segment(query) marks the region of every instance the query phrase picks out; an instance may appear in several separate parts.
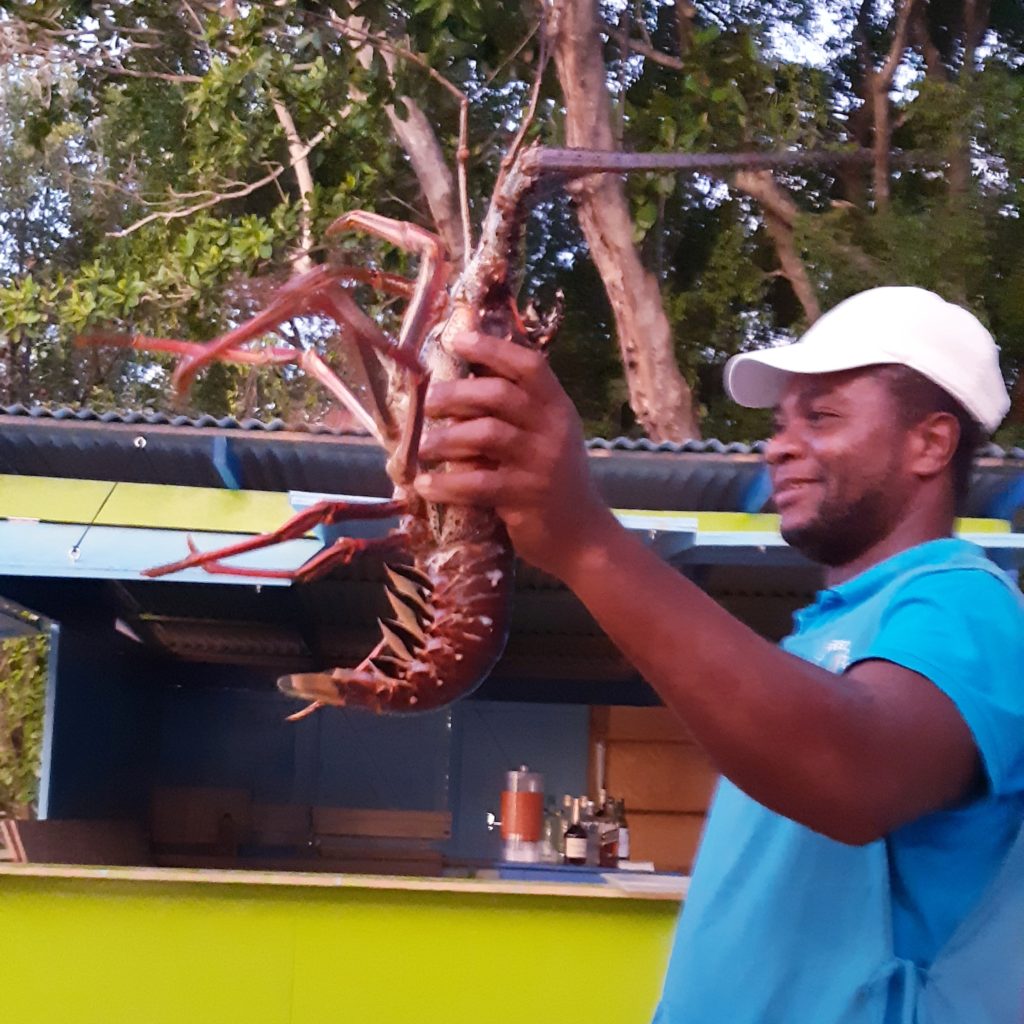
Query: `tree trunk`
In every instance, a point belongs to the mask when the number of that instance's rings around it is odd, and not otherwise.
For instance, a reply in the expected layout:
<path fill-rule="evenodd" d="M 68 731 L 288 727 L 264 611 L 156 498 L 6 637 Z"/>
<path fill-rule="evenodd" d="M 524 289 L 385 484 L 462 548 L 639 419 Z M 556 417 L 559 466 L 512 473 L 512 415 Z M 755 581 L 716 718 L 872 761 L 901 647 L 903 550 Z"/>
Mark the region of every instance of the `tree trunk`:
<path fill-rule="evenodd" d="M 463 241 L 465 235 L 454 176 L 444 157 L 442 149 L 432 125 L 420 106 L 411 97 L 401 97 L 407 116 L 402 118 L 393 104 L 384 108 L 397 140 L 409 158 L 435 227 L 454 266 L 460 269 L 468 257 Z M 347 19 L 336 18 L 335 23 L 344 34 L 347 30 L 358 61 L 365 68 L 369 68 L 373 54 L 372 43 L 366 41 L 369 25 L 367 19 L 351 14 Z M 382 56 L 390 75 L 396 59 L 395 53 L 383 52 Z"/>
<path fill-rule="evenodd" d="M 734 180 L 737 187 L 759 202 L 764 214 L 766 230 L 775 247 L 783 276 L 787 279 L 803 309 L 808 323 L 812 323 L 820 316 L 821 311 L 814 286 L 807 272 L 806 266 L 796 244 L 794 229 L 798 215 L 797 207 L 778 184 L 769 170 L 745 170 L 737 173 Z"/>
<path fill-rule="evenodd" d="M 875 69 L 872 61 L 868 61 L 866 67 L 866 79 L 872 112 L 873 128 L 872 148 L 873 152 L 873 182 L 876 207 L 880 212 L 888 209 L 891 195 L 890 184 L 890 157 L 892 133 L 889 93 L 897 69 L 902 61 L 907 45 L 911 17 L 917 0 L 901 0 L 896 12 L 892 42 L 881 68 Z"/>
<path fill-rule="evenodd" d="M 652 440 L 677 442 L 700 436 L 692 394 L 677 365 L 670 324 L 665 314 L 657 279 L 643 267 L 632 240 L 633 224 L 621 181 L 610 174 L 584 178 L 573 186 L 580 223 L 612 308 L 632 407 L 640 425 Z M 611 104 L 605 81 L 605 70 L 595 0 L 564 0 L 559 10 L 554 56 L 566 104 L 566 144 L 572 147 L 612 150 Z"/>
<path fill-rule="evenodd" d="M 969 90 L 974 76 L 977 50 L 988 24 L 990 7 L 989 0 L 964 0 L 963 9 L 962 36 L 963 55 L 959 78 L 961 89 Z M 951 205 L 958 211 L 962 208 L 970 189 L 972 175 L 970 154 L 972 125 L 964 124 L 959 126 L 950 159 L 949 183 Z"/>
<path fill-rule="evenodd" d="M 680 57 L 685 59 L 691 47 L 694 31 L 694 23 L 697 13 L 696 8 L 690 0 L 675 0 L 675 11 L 677 23 L 677 37 Z"/>
<path fill-rule="evenodd" d="M 393 106 L 387 106 L 386 112 L 396 137 L 408 156 L 425 199 L 433 221 L 455 267 L 461 267 L 465 260 L 462 219 L 459 211 L 455 181 L 432 126 L 421 108 L 411 98 L 403 97 L 407 117 L 404 121 Z"/>

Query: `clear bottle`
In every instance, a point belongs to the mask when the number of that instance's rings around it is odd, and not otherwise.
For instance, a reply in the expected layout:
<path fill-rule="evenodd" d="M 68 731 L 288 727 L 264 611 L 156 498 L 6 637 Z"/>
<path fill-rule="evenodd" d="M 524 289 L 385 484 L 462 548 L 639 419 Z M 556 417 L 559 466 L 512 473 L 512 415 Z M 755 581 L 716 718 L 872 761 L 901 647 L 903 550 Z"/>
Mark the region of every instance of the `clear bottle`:
<path fill-rule="evenodd" d="M 572 819 L 572 813 L 573 797 L 567 793 L 562 795 L 562 804 L 561 811 L 563 836 L 565 831 L 571 823 Z"/>
<path fill-rule="evenodd" d="M 553 801 L 545 809 L 543 833 L 541 847 L 541 860 L 548 863 L 561 863 L 563 859 L 564 847 L 564 835 L 565 827 L 560 810 Z"/>
<path fill-rule="evenodd" d="M 581 821 L 581 809 L 579 797 L 572 800 L 571 821 L 564 835 L 564 863 L 572 865 L 582 865 L 586 863 L 587 857 L 587 832 Z"/>
<path fill-rule="evenodd" d="M 619 836 L 618 841 L 618 857 L 619 861 L 630 860 L 630 835 L 626 812 L 624 799 L 615 800 L 615 812 L 618 823 Z"/>

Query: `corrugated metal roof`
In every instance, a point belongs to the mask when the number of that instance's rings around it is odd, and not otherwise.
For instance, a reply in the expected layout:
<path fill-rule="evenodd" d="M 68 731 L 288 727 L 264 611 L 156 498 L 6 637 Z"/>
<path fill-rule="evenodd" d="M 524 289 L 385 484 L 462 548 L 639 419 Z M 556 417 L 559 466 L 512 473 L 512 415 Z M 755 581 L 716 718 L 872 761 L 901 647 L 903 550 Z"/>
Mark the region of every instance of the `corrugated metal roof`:
<path fill-rule="evenodd" d="M 197 418 L 142 411 L 97 414 L 93 410 L 0 407 L 0 474 L 286 492 L 297 491 L 385 496 L 391 493 L 380 448 L 369 437 L 330 429 L 205 416 Z M 229 588 L 213 583 L 200 586 L 160 581 L 83 580 L 0 577 L 0 593 L 57 619 L 83 616 L 109 627 L 116 617 L 156 649 L 191 660 L 277 665 L 287 668 L 357 661 L 370 643 L 375 617 L 387 611 L 377 562 L 365 559 L 341 571 L 336 577 L 301 587 Z M 703 512 L 758 512 L 768 499 L 762 443 L 750 445 L 709 440 L 673 444 L 621 437 L 588 441 L 592 470 L 605 499 L 617 508 Z M 496 678 L 514 679 L 517 687 L 533 673 L 548 679 L 619 680 L 636 689 L 636 674 L 618 657 L 576 599 L 544 574 L 523 566 L 513 616 L 513 640 Z M 814 572 L 777 566 L 767 573 L 731 564 L 702 568 L 700 584 L 732 610 L 772 635 L 783 635 L 791 610 L 804 602 L 816 583 Z M 1024 450 L 989 447 L 978 462 L 966 515 L 1008 518 L 1024 505 Z"/>
<path fill-rule="evenodd" d="M 193 418 L 144 411 L 99 413 L 86 409 L 13 406 L 0 407 L 0 473 L 284 492 L 301 491 L 387 496 L 391 493 L 383 452 L 368 436 L 317 427 L 292 427 L 279 420 L 267 422 L 205 416 Z M 694 511 L 759 511 L 768 497 L 763 470 L 763 441 L 752 445 L 711 439 L 674 443 L 620 437 L 588 440 L 594 477 L 605 499 L 615 507 Z M 1024 467 L 1024 448 L 1005 450 L 992 445 L 982 452 L 965 515 L 1010 517 L 1024 498 L 1014 490 Z"/>
<path fill-rule="evenodd" d="M 27 406 L 19 403 L 0 407 L 0 416 L 25 417 L 32 419 L 117 424 L 186 427 L 200 429 L 233 430 L 269 433 L 289 433 L 346 438 L 367 438 L 363 432 L 341 430 L 314 424 L 291 425 L 280 419 L 265 421 L 253 418 L 239 420 L 232 416 L 216 417 L 205 415 L 194 417 L 157 412 L 151 410 L 133 411 L 127 410 L 99 412 L 86 408 Z M 614 438 L 590 438 L 586 445 L 592 450 L 716 454 L 760 454 L 764 448 L 764 440 L 751 443 L 722 441 L 717 439 L 696 439 L 683 442 L 655 442 L 648 439 L 619 436 Z M 981 457 L 1010 460 L 1024 460 L 1024 447 L 1003 448 L 990 442 L 980 453 Z"/>
<path fill-rule="evenodd" d="M 13 405 L 0 409 L 0 473 L 214 487 L 235 486 L 250 490 L 305 491 L 386 496 L 391 493 L 383 452 L 368 436 L 323 429 L 293 429 L 278 421 L 175 417 L 160 413 L 96 413 L 90 410 L 28 408 Z M 758 447 L 709 440 L 675 445 L 616 437 L 589 442 L 595 476 L 605 498 L 616 506 L 687 510 L 746 510 L 762 467 Z"/>

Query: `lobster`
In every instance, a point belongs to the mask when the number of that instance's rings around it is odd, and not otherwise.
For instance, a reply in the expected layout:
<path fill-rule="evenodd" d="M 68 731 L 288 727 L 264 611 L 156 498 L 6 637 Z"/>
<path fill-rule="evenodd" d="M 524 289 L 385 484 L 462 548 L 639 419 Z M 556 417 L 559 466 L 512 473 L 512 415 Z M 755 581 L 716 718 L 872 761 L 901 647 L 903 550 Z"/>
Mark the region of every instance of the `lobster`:
<path fill-rule="evenodd" d="M 364 707 L 381 713 L 435 710 L 473 691 L 487 676 L 503 652 L 507 639 L 515 559 L 502 523 L 490 509 L 442 506 L 427 502 L 412 489 L 424 421 L 424 401 L 429 380 L 456 380 L 474 369 L 450 350 L 450 339 L 472 329 L 544 350 L 556 331 L 558 311 L 547 317 L 519 314 L 510 281 L 519 252 L 525 203 L 541 179 L 548 183 L 593 174 L 670 170 L 721 174 L 729 170 L 828 165 L 871 159 L 871 152 L 793 151 L 731 153 L 629 153 L 523 145 L 526 119 L 502 164 L 476 247 L 456 278 L 439 238 L 423 228 L 364 211 L 345 213 L 328 228 L 328 236 L 355 229 L 374 235 L 420 257 L 415 281 L 365 268 L 324 264 L 297 276 L 279 289 L 262 312 L 206 344 L 136 335 L 128 339 L 100 332 L 77 339 L 83 343 L 116 344 L 179 355 L 171 383 L 182 396 L 202 368 L 218 360 L 258 366 L 295 364 L 325 387 L 388 452 L 387 472 L 395 488 L 391 500 L 376 504 L 324 500 L 288 520 L 275 531 L 212 551 L 199 552 L 189 540 L 189 556 L 145 572 L 153 578 L 197 566 L 211 573 L 313 580 L 367 551 L 405 559 L 386 566 L 392 619 L 380 621 L 382 638 L 356 667 L 284 676 L 278 681 L 282 691 L 310 702 L 293 720 L 323 705 Z M 245 569 L 225 565 L 222 559 L 299 537 L 316 526 L 363 518 L 391 519 L 397 515 L 399 526 L 378 539 L 341 538 L 295 570 Z M 288 346 L 245 347 L 296 316 L 325 315 L 352 339 L 363 379 L 358 391 L 344 383 L 315 351 Z M 354 302 L 345 285 L 366 284 L 408 301 L 397 340 L 393 340 Z M 390 384 L 378 357 L 393 367 Z M 469 213 L 463 181 L 463 212 Z"/>
<path fill-rule="evenodd" d="M 428 382 L 466 376 L 473 368 L 449 349 L 450 338 L 473 329 L 543 350 L 553 335 L 557 316 L 520 315 L 510 285 L 510 268 L 518 262 L 523 202 L 540 174 L 518 158 L 504 163 L 477 244 L 457 278 L 439 238 L 425 229 L 365 211 L 346 212 L 327 229 L 328 237 L 355 230 L 374 235 L 419 257 L 415 280 L 361 268 L 323 264 L 297 276 L 275 292 L 261 313 L 205 344 L 136 334 L 127 338 L 98 332 L 77 339 L 84 344 L 113 344 L 180 356 L 171 381 L 179 397 L 187 393 L 197 373 L 216 360 L 258 366 L 294 364 L 313 377 L 344 405 L 388 453 L 386 468 L 395 490 L 390 500 L 374 504 L 324 500 L 299 513 L 271 532 L 211 551 L 198 551 L 190 538 L 187 557 L 144 571 L 147 577 L 160 577 L 195 566 L 219 574 L 314 580 L 368 551 L 387 556 L 387 595 L 394 617 L 380 620 L 381 639 L 357 666 L 283 676 L 277 683 L 282 692 L 309 702 L 292 720 L 325 705 L 361 707 L 380 713 L 431 711 L 468 694 L 485 679 L 501 655 L 508 638 L 515 559 L 504 526 L 493 511 L 474 507 L 441 506 L 424 501 L 410 486 L 416 474 Z M 399 525 L 377 539 L 341 537 L 295 570 L 237 568 L 224 559 L 302 536 L 315 527 L 357 519 L 395 519 Z M 358 391 L 342 381 L 315 351 L 286 344 L 247 347 L 293 318 L 312 315 L 330 318 L 353 342 L 363 381 Z M 397 339 L 391 339 L 353 300 L 347 285 L 366 284 L 407 300 Z"/>

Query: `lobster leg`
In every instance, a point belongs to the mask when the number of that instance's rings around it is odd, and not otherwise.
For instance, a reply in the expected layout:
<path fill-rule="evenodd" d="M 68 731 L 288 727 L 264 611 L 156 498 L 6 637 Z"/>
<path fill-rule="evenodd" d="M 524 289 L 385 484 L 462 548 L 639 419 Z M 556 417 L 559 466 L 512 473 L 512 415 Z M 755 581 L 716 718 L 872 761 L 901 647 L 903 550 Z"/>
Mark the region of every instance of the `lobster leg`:
<path fill-rule="evenodd" d="M 388 475 L 400 485 L 408 485 L 415 476 L 417 469 L 418 449 L 423 427 L 425 397 L 429 378 L 420 361 L 420 353 L 430 329 L 436 324 L 438 300 L 444 293 L 450 270 L 446 252 L 439 237 L 423 228 L 366 211 L 353 211 L 342 216 L 331 224 L 326 233 L 330 235 L 350 230 L 361 230 L 386 240 L 402 249 L 416 252 L 420 257 L 420 266 L 414 291 L 403 321 L 398 347 L 402 355 L 398 360 L 410 373 L 410 393 L 409 404 L 398 443 L 388 462 Z"/>
<path fill-rule="evenodd" d="M 282 287 L 267 307 L 249 320 L 207 343 L 198 346 L 198 350 L 181 361 L 173 374 L 172 383 L 179 394 L 187 393 L 196 374 L 206 366 L 222 357 L 225 352 L 273 330 L 290 318 L 314 312 L 321 312 L 352 328 L 361 340 L 389 352 L 395 348 L 366 315 L 362 313 L 351 299 L 336 287 L 339 281 L 352 276 L 350 270 L 319 266 L 295 278 Z M 393 275 L 372 277 L 389 288 Z M 410 302 L 415 301 L 417 282 Z"/>
<path fill-rule="evenodd" d="M 446 251 L 439 237 L 423 228 L 366 211 L 352 211 L 336 219 L 326 231 L 328 236 L 351 230 L 361 230 L 390 242 L 399 248 L 417 253 L 420 257 L 420 265 L 413 294 L 404 318 L 398 346 L 405 356 L 402 365 L 417 364 L 424 339 L 437 319 L 437 299 L 444 292 L 450 272 Z"/>
<path fill-rule="evenodd" d="M 276 578 L 310 579 L 322 575 L 330 566 L 347 563 L 358 553 L 373 549 L 404 550 L 405 534 L 396 531 L 382 538 L 365 540 L 353 538 L 342 538 L 295 570 L 254 570 L 221 565 L 222 559 L 302 537 L 314 527 L 321 524 L 329 525 L 348 520 L 388 519 L 405 513 L 408 507 L 404 500 L 395 500 L 372 503 L 335 501 L 321 501 L 292 517 L 275 530 L 222 548 L 204 552 L 198 551 L 189 538 L 190 555 L 180 560 L 143 571 L 145 576 L 155 578 L 193 567 L 201 567 L 213 574 L 253 576 Z"/>
<path fill-rule="evenodd" d="M 315 379 L 344 406 L 379 444 L 386 446 L 385 436 L 393 436 L 395 429 L 382 403 L 378 403 L 369 410 L 348 386 L 338 377 L 315 351 L 286 347 L 270 347 L 254 349 L 231 347 L 224 350 L 218 358 L 222 361 L 255 366 L 275 366 L 295 364 Z M 109 332 L 95 332 L 75 338 L 78 345 L 114 345 L 145 351 L 166 352 L 188 358 L 201 353 L 206 347 L 200 343 L 141 335 L 128 335 Z"/>

